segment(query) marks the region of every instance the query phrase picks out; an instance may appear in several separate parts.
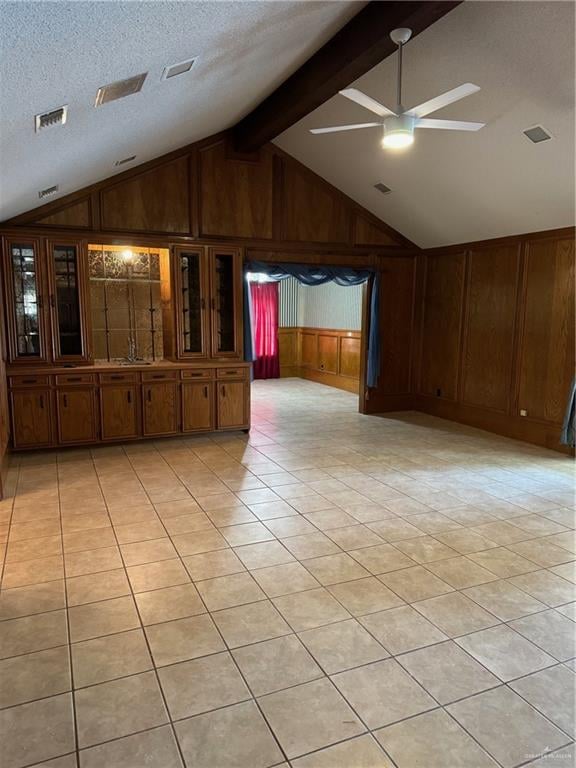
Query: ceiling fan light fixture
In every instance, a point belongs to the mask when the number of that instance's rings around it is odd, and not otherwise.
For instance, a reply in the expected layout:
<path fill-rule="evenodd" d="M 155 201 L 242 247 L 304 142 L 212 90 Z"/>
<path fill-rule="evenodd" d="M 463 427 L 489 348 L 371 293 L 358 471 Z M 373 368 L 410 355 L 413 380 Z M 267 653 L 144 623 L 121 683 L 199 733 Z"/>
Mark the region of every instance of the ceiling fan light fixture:
<path fill-rule="evenodd" d="M 396 117 L 388 118 L 384 123 L 384 135 L 382 139 L 382 147 L 386 149 L 402 149 L 412 145 L 414 141 L 414 135 L 415 119 L 411 116 L 403 114 Z"/>

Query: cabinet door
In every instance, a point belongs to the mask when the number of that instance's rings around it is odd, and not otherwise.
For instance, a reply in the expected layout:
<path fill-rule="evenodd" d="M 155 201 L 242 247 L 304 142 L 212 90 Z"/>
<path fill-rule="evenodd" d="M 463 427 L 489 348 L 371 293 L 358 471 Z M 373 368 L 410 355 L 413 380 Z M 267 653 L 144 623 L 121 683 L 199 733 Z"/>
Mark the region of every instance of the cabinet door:
<path fill-rule="evenodd" d="M 235 381 L 227 381 L 224 383 L 218 383 L 217 408 L 217 422 L 218 428 L 239 428 L 246 427 L 248 422 L 248 390 L 249 384 L 245 382 Z"/>
<path fill-rule="evenodd" d="M 53 357 L 55 361 L 78 361 L 90 359 L 88 348 L 88 335 L 86 319 L 85 294 L 86 280 L 83 251 L 79 242 L 71 241 L 48 242 L 48 257 L 50 294 L 49 299 L 52 324 L 52 337 Z"/>
<path fill-rule="evenodd" d="M 60 444 L 72 444 L 90 442 L 96 442 L 98 435 L 95 389 L 86 387 L 72 387 L 68 389 L 61 389 L 57 391 L 57 414 L 58 436 Z"/>
<path fill-rule="evenodd" d="M 135 385 L 125 384 L 126 385 L 102 386 L 100 390 L 101 434 L 102 440 L 114 440 L 139 437 L 139 416 L 137 398 L 137 390 Z"/>
<path fill-rule="evenodd" d="M 5 251 L 5 288 L 7 303 L 7 315 L 10 362 L 40 362 L 48 360 L 48 347 L 46 339 L 47 321 L 46 311 L 45 278 L 42 267 L 41 249 L 39 240 L 15 239 L 7 239 Z"/>
<path fill-rule="evenodd" d="M 187 382 L 182 384 L 182 415 L 183 431 L 209 430 L 214 429 L 215 425 L 214 416 L 214 382 Z"/>
<path fill-rule="evenodd" d="M 43 447 L 51 444 L 51 402 L 49 389 L 12 390 L 10 397 L 12 416 L 12 440 L 15 448 Z"/>
<path fill-rule="evenodd" d="M 207 257 L 203 248 L 193 249 L 174 247 L 174 288 L 173 295 L 176 314 L 177 352 L 179 358 L 205 358 L 207 354 L 207 318 L 208 288 Z"/>
<path fill-rule="evenodd" d="M 242 354 L 242 265 L 240 252 L 236 249 L 230 248 L 222 249 L 210 248 L 210 301 L 212 321 L 211 326 L 211 354 L 213 358 L 219 358 L 240 359 Z"/>
<path fill-rule="evenodd" d="M 160 383 L 147 383 L 143 385 L 143 424 L 144 436 L 171 434 L 178 432 L 178 384 L 174 382 L 164 382 Z"/>

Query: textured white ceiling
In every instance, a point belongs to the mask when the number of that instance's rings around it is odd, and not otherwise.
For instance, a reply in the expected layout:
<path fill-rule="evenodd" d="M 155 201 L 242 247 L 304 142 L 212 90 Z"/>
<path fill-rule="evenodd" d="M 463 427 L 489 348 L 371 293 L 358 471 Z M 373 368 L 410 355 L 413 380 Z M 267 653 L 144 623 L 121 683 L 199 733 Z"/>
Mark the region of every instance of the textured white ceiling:
<path fill-rule="evenodd" d="M 0 221 L 39 205 L 38 190 L 58 184 L 61 196 L 131 167 L 115 168 L 114 161 L 136 154 L 135 165 L 230 127 L 251 110 L 318 49 L 363 6 L 363 2 L 136 2 L 120 0 L 109 2 L 0 2 Z M 148 71 L 142 92 L 95 109 L 94 100 L 99 86 Z M 67 125 L 34 134 L 34 114 L 69 103 L 69 115 Z M 165 82 L 160 79 L 165 66 L 199 55 L 199 60 L 191 72 Z"/>
<path fill-rule="evenodd" d="M 403 101 L 409 108 L 465 82 L 477 83 L 483 90 L 430 116 L 486 122 L 487 126 L 476 134 L 426 130 L 417 131 L 415 145 L 406 151 L 394 153 L 381 150 L 379 128 L 314 137 L 308 128 L 373 121 L 373 114 L 337 95 L 277 138 L 276 143 L 420 246 L 429 247 L 574 225 L 575 132 L 574 127 L 574 2 L 476 2 L 468 0 L 405 46 Z M 387 59 L 353 84 L 393 109 L 395 102 L 395 57 Z M 554 135 L 554 140 L 534 145 L 521 132 L 539 123 Z M 372 187 L 381 181 L 394 191 L 386 197 Z"/>

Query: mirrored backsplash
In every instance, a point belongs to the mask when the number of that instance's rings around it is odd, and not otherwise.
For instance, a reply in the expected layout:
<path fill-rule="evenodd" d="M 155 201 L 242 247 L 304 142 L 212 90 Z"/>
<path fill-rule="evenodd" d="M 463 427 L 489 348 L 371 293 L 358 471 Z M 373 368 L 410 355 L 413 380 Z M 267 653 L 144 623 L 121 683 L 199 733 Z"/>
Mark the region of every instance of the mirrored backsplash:
<path fill-rule="evenodd" d="M 168 249 L 133 246 L 89 245 L 88 254 L 90 294 L 92 320 L 94 359 L 108 361 L 138 359 L 148 361 L 160 360 L 164 357 L 163 336 L 161 258 L 167 262 Z"/>

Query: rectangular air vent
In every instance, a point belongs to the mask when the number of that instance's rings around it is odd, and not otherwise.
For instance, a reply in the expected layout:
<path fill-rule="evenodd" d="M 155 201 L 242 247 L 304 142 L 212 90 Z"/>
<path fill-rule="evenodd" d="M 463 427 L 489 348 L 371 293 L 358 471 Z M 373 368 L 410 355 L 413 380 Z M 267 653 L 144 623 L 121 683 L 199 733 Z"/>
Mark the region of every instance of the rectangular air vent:
<path fill-rule="evenodd" d="M 46 197 L 53 195 L 57 193 L 59 189 L 59 185 L 55 185 L 53 186 L 39 191 L 38 194 L 39 199 L 43 199 Z"/>
<path fill-rule="evenodd" d="M 121 166 L 128 163 L 133 161 L 136 159 L 136 155 L 135 155 L 119 160 L 115 161 L 115 166 Z"/>
<path fill-rule="evenodd" d="M 383 194 L 387 194 L 391 192 L 392 190 L 384 184 L 382 183 L 378 183 L 374 185 L 374 188 L 381 192 Z"/>
<path fill-rule="evenodd" d="M 184 61 L 167 66 L 164 70 L 161 79 L 166 80 L 185 73 L 190 71 L 194 65 L 198 57 L 195 57 Z"/>
<path fill-rule="evenodd" d="M 35 115 L 35 131 L 38 132 L 47 128 L 59 125 L 65 125 L 67 117 L 68 104 L 55 109 L 39 114 Z"/>
<path fill-rule="evenodd" d="M 103 104 L 126 97 L 126 96 L 140 92 L 148 73 L 143 73 L 133 77 L 123 80 L 117 81 L 99 88 L 96 96 L 95 105 L 97 107 Z"/>
<path fill-rule="evenodd" d="M 548 140 L 552 138 L 551 134 L 545 129 L 542 126 L 538 125 L 523 131 L 524 135 L 534 143 L 539 143 Z"/>

